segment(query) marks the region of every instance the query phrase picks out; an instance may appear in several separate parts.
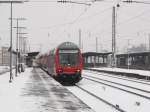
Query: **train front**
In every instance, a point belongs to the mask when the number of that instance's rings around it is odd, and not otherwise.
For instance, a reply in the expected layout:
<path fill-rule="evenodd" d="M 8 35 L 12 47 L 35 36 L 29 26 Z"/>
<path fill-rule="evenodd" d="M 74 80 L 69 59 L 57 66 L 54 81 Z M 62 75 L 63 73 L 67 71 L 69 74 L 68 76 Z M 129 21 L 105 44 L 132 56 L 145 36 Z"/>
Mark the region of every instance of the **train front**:
<path fill-rule="evenodd" d="M 82 68 L 82 55 L 79 48 L 74 43 L 68 42 L 66 42 L 62 44 L 58 47 L 56 54 L 57 54 L 56 57 L 56 71 L 57 77 L 60 82 L 67 82 L 76 83 L 80 81 L 82 77 L 81 78 Z"/>

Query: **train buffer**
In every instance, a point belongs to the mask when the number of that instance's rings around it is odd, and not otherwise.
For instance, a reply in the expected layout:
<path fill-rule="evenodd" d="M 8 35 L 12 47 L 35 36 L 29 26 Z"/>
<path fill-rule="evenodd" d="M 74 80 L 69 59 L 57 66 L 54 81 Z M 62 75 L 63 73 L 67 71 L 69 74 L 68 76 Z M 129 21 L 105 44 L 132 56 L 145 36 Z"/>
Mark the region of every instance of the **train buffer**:
<path fill-rule="evenodd" d="M 63 86 L 57 82 L 42 70 L 38 68 L 27 68 L 26 71 L 18 75 L 18 77 L 14 77 L 12 83 L 9 83 L 9 72 L 6 73 L 2 75 L 0 75 L 0 102 L 0 112 L 93 112 L 93 110 L 85 104 L 83 102 L 70 92 Z"/>

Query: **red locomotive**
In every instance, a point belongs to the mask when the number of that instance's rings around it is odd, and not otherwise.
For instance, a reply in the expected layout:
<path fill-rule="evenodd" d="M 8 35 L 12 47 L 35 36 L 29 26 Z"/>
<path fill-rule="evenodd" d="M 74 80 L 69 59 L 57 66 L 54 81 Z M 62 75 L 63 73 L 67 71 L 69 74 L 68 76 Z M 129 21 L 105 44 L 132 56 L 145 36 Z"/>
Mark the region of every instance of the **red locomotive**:
<path fill-rule="evenodd" d="M 82 77 L 81 78 L 82 66 L 83 68 L 82 61 L 82 55 L 80 49 L 79 50 L 78 46 L 71 42 L 65 42 L 61 44 L 57 47 L 57 48 L 50 51 L 46 54 L 39 56 L 38 61 L 37 59 L 38 64 L 47 70 L 49 74 L 50 74 L 56 79 L 60 82 L 67 82 L 76 83 L 80 81 Z"/>

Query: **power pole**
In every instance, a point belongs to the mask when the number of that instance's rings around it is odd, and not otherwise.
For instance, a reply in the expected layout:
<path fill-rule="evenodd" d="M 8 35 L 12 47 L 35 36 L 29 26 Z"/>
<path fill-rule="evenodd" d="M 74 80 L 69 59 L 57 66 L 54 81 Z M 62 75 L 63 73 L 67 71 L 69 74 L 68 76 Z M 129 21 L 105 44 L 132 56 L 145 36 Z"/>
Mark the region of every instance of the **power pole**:
<path fill-rule="evenodd" d="M 30 44 L 29 44 L 28 48 L 29 46 L 28 51 L 29 53 L 30 51 Z"/>
<path fill-rule="evenodd" d="M 83 44 L 83 40 L 82 43 L 82 53 L 84 51 Z"/>
<path fill-rule="evenodd" d="M 81 47 L 81 29 L 79 29 L 79 47 L 81 50 L 82 45 Z"/>
<path fill-rule="evenodd" d="M 116 65 L 116 10 L 115 6 L 113 6 L 112 15 L 112 67 L 115 67 Z"/>
<path fill-rule="evenodd" d="M 149 53 L 150 51 L 150 33 L 149 35 Z"/>
<path fill-rule="evenodd" d="M 18 70 L 18 38 L 19 40 L 18 33 L 18 18 L 17 21 L 17 32 L 16 36 L 17 34 L 16 45 L 16 72 L 15 76 L 17 76 Z"/>
<path fill-rule="evenodd" d="M 20 36 L 19 39 L 19 47 L 20 55 L 21 57 L 19 58 L 21 58 L 20 61 L 21 62 L 23 62 L 23 60 L 25 53 L 25 38 L 28 38 L 26 37 Z M 23 57 L 22 58 L 22 56 L 23 56 Z"/>
<path fill-rule="evenodd" d="M 11 83 L 13 78 L 12 69 L 12 11 L 13 13 L 12 9 L 12 7 L 13 9 L 12 4 L 17 3 L 22 3 L 26 1 L 18 1 L 12 0 L 14 1 L 3 0 L 5 1 L 0 1 L 0 3 L 3 3 L 10 4 L 10 77 L 9 82 Z"/>
<path fill-rule="evenodd" d="M 26 39 L 29 37 L 24 37 L 22 36 L 20 37 L 22 41 L 21 40 L 22 49 L 22 53 L 26 54 Z"/>
<path fill-rule="evenodd" d="M 29 37 L 22 37 L 23 39 L 23 61 L 25 65 L 26 63 L 25 58 L 26 60 L 25 56 L 26 58 L 26 52 L 27 54 L 26 49 L 26 39 Z"/>
<path fill-rule="evenodd" d="M 98 52 L 98 38 L 96 36 L 96 52 Z"/>
<path fill-rule="evenodd" d="M 19 33 L 19 49 L 18 47 L 20 55 L 18 61 L 19 59 L 19 68 L 20 66 L 20 65 L 23 61 L 24 57 L 23 54 L 24 56 L 23 51 L 23 38 L 25 38 L 21 36 L 24 34 L 28 34 L 26 33 L 20 33 L 19 31 L 18 35 Z"/>
<path fill-rule="evenodd" d="M 149 35 L 149 54 L 148 59 L 150 65 L 150 33 Z"/>
<path fill-rule="evenodd" d="M 24 18 L 12 18 L 17 21 L 17 26 L 13 28 L 16 28 L 17 30 L 16 36 L 17 34 L 16 41 L 16 71 L 15 76 L 17 76 L 18 70 L 18 61 L 19 61 L 18 59 L 19 55 L 18 57 L 19 53 L 18 55 L 19 50 L 18 46 L 19 48 L 18 44 L 19 38 L 19 29 L 25 29 L 25 27 L 19 27 L 19 21 L 22 20 L 27 20 Z"/>
<path fill-rule="evenodd" d="M 10 78 L 9 82 L 11 83 L 13 78 L 12 69 L 12 1 L 11 4 L 11 11 L 10 9 L 11 14 L 10 27 Z"/>
<path fill-rule="evenodd" d="M 130 39 L 128 39 L 128 47 L 127 47 L 128 59 L 127 63 L 128 65 L 128 70 L 130 66 L 129 59 L 129 49 L 130 43 Z"/>
<path fill-rule="evenodd" d="M 17 34 L 16 41 L 16 72 L 15 76 L 17 76 L 18 70 L 18 59 L 19 55 L 18 57 L 19 48 L 18 50 L 19 45 L 18 47 L 19 35 L 19 29 L 24 28 L 25 30 L 25 27 L 19 27 L 19 20 L 25 20 L 25 18 L 12 18 L 17 21 L 17 27 L 13 27 L 17 29 L 17 31 L 16 36 Z"/>

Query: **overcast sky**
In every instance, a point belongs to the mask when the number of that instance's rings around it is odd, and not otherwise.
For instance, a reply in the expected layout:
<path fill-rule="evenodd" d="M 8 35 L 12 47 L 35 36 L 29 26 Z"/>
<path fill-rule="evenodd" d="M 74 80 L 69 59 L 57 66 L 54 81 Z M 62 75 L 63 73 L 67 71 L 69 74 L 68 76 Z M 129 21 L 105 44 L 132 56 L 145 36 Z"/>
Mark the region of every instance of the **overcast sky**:
<path fill-rule="evenodd" d="M 30 44 L 32 50 L 40 50 L 44 52 L 57 46 L 61 43 L 65 41 L 70 41 L 78 44 L 79 32 L 78 34 L 80 28 L 82 32 L 82 52 L 91 51 L 96 51 L 96 36 L 98 39 L 98 51 L 105 50 L 111 51 L 111 43 L 112 33 L 111 35 L 112 27 L 112 8 L 119 0 L 105 0 L 101 2 L 85 2 L 88 0 L 79 0 L 86 3 L 91 3 L 91 6 L 81 4 L 65 3 L 66 4 L 61 3 L 57 3 L 57 0 L 43 0 L 39 1 L 35 0 L 29 0 L 31 1 L 23 4 L 13 4 L 13 17 L 18 18 L 22 17 L 28 19 L 25 21 L 19 21 L 19 26 L 24 26 L 28 28 L 21 31 L 29 34 L 23 35 L 28 37 L 28 45 Z M 130 4 L 119 2 L 120 6 L 117 10 L 117 35 L 116 39 L 117 48 L 118 52 L 122 52 L 126 50 L 128 43 L 128 39 L 130 39 L 130 47 L 134 45 L 135 46 L 140 45 L 141 43 L 145 44 L 148 49 L 149 45 L 148 47 L 148 35 L 150 32 L 150 4 L 140 4 L 134 3 Z M 9 46 L 10 40 L 10 20 L 8 19 L 10 16 L 10 4 L 0 4 L 0 45 L 5 46 Z M 13 46 L 15 50 L 16 29 L 13 29 L 13 36 L 14 44 Z M 16 21 L 13 21 L 13 26 L 16 27 Z M 143 1 L 139 0 L 137 1 Z"/>

